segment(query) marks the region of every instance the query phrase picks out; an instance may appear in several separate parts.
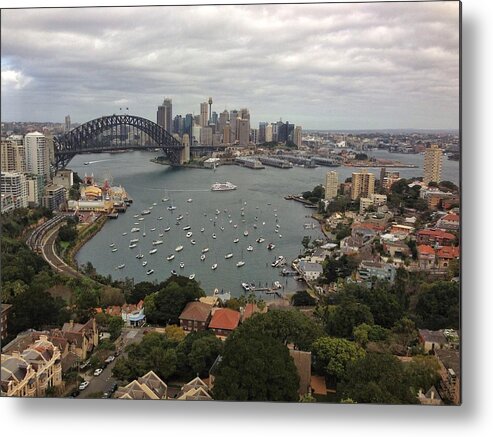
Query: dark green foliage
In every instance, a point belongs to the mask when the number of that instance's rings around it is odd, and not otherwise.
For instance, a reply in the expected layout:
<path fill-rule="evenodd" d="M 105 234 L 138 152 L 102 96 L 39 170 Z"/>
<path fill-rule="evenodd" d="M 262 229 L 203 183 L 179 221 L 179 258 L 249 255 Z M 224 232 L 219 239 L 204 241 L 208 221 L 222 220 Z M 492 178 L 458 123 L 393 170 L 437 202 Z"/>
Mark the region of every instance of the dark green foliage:
<path fill-rule="evenodd" d="M 459 329 L 460 299 L 459 283 L 455 282 L 440 281 L 424 287 L 424 291 L 420 294 L 417 302 L 415 311 L 417 316 L 416 323 L 419 328 L 425 328 L 433 330 L 448 328 Z"/>
<path fill-rule="evenodd" d="M 303 198 L 310 201 L 310 202 L 314 204 L 318 204 L 319 201 L 324 198 L 325 194 L 325 190 L 323 186 L 322 185 L 318 185 L 311 191 L 307 191 L 302 193 Z"/>
<path fill-rule="evenodd" d="M 388 204 L 390 207 L 401 208 L 412 208 L 421 211 L 427 211 L 427 202 L 419 196 L 420 190 L 420 186 L 413 186 L 411 189 L 408 185 L 412 182 L 409 180 L 401 179 L 392 185 L 388 198 Z"/>
<path fill-rule="evenodd" d="M 215 384 L 213 390 L 213 398 L 219 400 L 254 401 L 298 401 L 299 376 L 293 361 L 286 346 L 274 337 L 264 335 L 260 332 L 255 330 L 241 327 L 227 339 L 222 360 L 215 374 Z"/>
<path fill-rule="evenodd" d="M 353 300 L 346 300 L 335 307 L 329 307 L 325 314 L 326 331 L 330 336 L 344 337 L 348 338 L 352 337 L 354 327 L 355 327 L 363 323 L 372 324 L 374 323 L 373 316 L 368 306 L 357 302 Z"/>
<path fill-rule="evenodd" d="M 113 341 L 117 339 L 121 334 L 124 323 L 122 318 L 117 316 L 113 316 L 109 318 L 108 323 L 108 331 L 110 334 L 110 339 Z"/>
<path fill-rule="evenodd" d="M 291 302 L 293 306 L 314 306 L 316 303 L 316 299 L 311 296 L 306 290 L 300 290 L 302 291 L 298 291 L 291 297 Z"/>
<path fill-rule="evenodd" d="M 77 238 L 77 232 L 76 225 L 72 223 L 68 223 L 60 228 L 58 235 L 58 238 L 63 241 L 71 243 L 75 241 Z"/>
<path fill-rule="evenodd" d="M 358 260 L 353 256 L 344 255 L 337 260 L 333 259 L 328 260 L 323 266 L 323 281 L 327 283 L 335 282 L 340 278 L 345 278 L 351 275 L 358 265 Z"/>
<path fill-rule="evenodd" d="M 146 296 L 160 289 L 160 286 L 154 283 L 146 281 L 144 281 L 136 284 L 127 296 L 127 303 L 137 304 L 140 300 L 144 300 Z"/>
<path fill-rule="evenodd" d="M 364 153 L 358 153 L 355 155 L 355 159 L 358 160 L 364 161 L 368 160 L 368 155 Z"/>

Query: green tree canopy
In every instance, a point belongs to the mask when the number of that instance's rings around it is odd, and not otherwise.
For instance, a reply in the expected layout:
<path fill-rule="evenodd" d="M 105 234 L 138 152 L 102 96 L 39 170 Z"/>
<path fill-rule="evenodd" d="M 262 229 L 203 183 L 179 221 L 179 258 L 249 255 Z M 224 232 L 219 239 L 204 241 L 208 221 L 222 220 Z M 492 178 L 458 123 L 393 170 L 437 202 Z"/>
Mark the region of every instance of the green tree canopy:
<path fill-rule="evenodd" d="M 374 323 L 373 316 L 368 306 L 352 300 L 347 300 L 334 307 L 329 307 L 325 314 L 326 330 L 329 335 L 333 336 L 350 338 L 352 336 L 354 327 L 355 327 L 363 323 L 372 324 Z"/>

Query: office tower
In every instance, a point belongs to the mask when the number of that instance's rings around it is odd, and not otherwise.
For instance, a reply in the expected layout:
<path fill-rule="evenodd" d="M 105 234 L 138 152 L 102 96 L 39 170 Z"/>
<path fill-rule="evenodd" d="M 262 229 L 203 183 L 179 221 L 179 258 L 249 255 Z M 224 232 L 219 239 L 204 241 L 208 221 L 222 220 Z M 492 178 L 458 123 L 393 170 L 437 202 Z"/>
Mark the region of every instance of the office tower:
<path fill-rule="evenodd" d="M 218 123 L 218 131 L 219 133 L 223 133 L 225 127 L 229 120 L 229 112 L 226 110 L 224 110 L 224 111 L 220 113 Z"/>
<path fill-rule="evenodd" d="M 429 184 L 430 182 L 434 182 L 439 183 L 441 179 L 442 157 L 442 151 L 438 145 L 433 145 L 425 151 L 424 164 L 424 175 L 423 180 L 425 184 Z"/>
<path fill-rule="evenodd" d="M 374 194 L 375 178 L 374 173 L 368 173 L 365 169 L 361 172 L 352 173 L 351 199 L 355 200 L 361 197 L 367 198 Z"/>
<path fill-rule="evenodd" d="M 238 133 L 238 141 L 240 146 L 246 146 L 249 144 L 250 130 L 250 123 L 248 119 L 238 119 L 237 125 Z"/>
<path fill-rule="evenodd" d="M 68 116 L 65 116 L 65 123 L 64 130 L 65 132 L 69 132 L 71 129 L 71 120 L 70 115 L 66 115 Z"/>
<path fill-rule="evenodd" d="M 204 102 L 200 104 L 200 125 L 201 127 L 205 127 L 208 126 L 208 102 Z"/>
<path fill-rule="evenodd" d="M 281 121 L 277 122 L 277 142 L 284 143 L 286 142 L 288 138 L 288 134 L 287 130 L 288 126 L 286 122 L 286 124 Z"/>
<path fill-rule="evenodd" d="M 158 106 L 157 117 L 157 124 L 162 127 L 170 133 L 173 133 L 172 116 L 172 99 L 168 98 L 164 98 L 162 105 Z"/>
<path fill-rule="evenodd" d="M 212 115 L 211 118 L 212 124 L 216 126 L 218 122 L 218 114 L 214 111 L 213 113 L 212 111 Z"/>
<path fill-rule="evenodd" d="M 289 122 L 286 122 L 286 141 L 289 141 L 294 143 L 294 132 L 295 128 L 294 124 L 290 124 Z"/>
<path fill-rule="evenodd" d="M 181 136 L 184 132 L 184 120 L 182 116 L 180 115 L 176 115 L 173 120 L 173 132 L 176 133 Z"/>
<path fill-rule="evenodd" d="M 259 143 L 258 138 L 259 134 L 259 130 L 257 129 L 251 129 L 250 132 L 250 139 L 251 143 L 256 144 L 258 144 Z"/>
<path fill-rule="evenodd" d="M 193 115 L 189 113 L 190 114 L 186 114 L 184 121 L 183 131 L 189 135 L 190 138 L 192 136 L 193 116 Z"/>
<path fill-rule="evenodd" d="M 293 142 L 295 143 L 297 147 L 301 147 L 302 143 L 302 127 L 300 126 L 296 126 L 294 130 L 293 138 Z"/>
<path fill-rule="evenodd" d="M 258 143 L 261 144 L 265 142 L 265 131 L 267 123 L 265 122 L 261 122 L 259 123 L 258 134 Z"/>
<path fill-rule="evenodd" d="M 212 145 L 213 131 L 212 127 L 202 127 L 200 137 L 200 144 L 205 145 Z"/>
<path fill-rule="evenodd" d="M 281 123 L 282 125 L 282 122 L 276 122 L 278 123 L 271 124 L 272 128 L 272 139 L 271 141 L 277 142 L 278 140 L 278 130 Z"/>
<path fill-rule="evenodd" d="M 230 124 L 230 143 L 234 143 L 236 141 L 237 137 L 237 126 L 238 112 L 237 110 L 234 110 L 230 111 L 230 118 L 229 116 Z"/>
<path fill-rule="evenodd" d="M 273 141 L 273 125 L 269 123 L 269 124 L 266 125 L 265 130 L 265 137 L 264 141 L 268 143 Z"/>
<path fill-rule="evenodd" d="M 226 124 L 223 130 L 223 143 L 226 144 L 230 144 L 231 142 L 231 128 L 230 124 Z"/>
<path fill-rule="evenodd" d="M 338 189 L 338 173 L 334 171 L 329 171 L 326 173 L 325 190 L 325 199 L 327 200 L 331 200 L 337 197 Z"/>
<path fill-rule="evenodd" d="M 242 119 L 246 120 L 250 120 L 250 114 L 248 109 L 247 108 L 243 108 L 241 109 L 240 110 L 238 116 Z"/>
<path fill-rule="evenodd" d="M 199 143 L 201 139 L 201 131 L 202 127 L 200 125 L 196 124 L 194 124 L 192 128 L 192 136 L 191 145 L 196 144 L 194 143 Z"/>
<path fill-rule="evenodd" d="M 28 206 L 27 191 L 27 187 L 26 178 L 24 174 L 16 172 L 1 172 L 0 183 L 0 191 L 1 195 L 9 195 L 13 197 L 14 208 L 24 208 Z"/>
<path fill-rule="evenodd" d="M 12 135 L 7 138 L 1 140 L 0 162 L 1 166 L 1 171 L 10 172 L 26 172 L 25 159 L 24 137 L 20 135 Z"/>
<path fill-rule="evenodd" d="M 47 147 L 47 141 L 45 136 L 38 132 L 25 134 L 24 141 L 26 164 L 26 172 L 30 173 L 43 175 L 46 183 L 50 179 L 49 160 L 49 153 Z"/>

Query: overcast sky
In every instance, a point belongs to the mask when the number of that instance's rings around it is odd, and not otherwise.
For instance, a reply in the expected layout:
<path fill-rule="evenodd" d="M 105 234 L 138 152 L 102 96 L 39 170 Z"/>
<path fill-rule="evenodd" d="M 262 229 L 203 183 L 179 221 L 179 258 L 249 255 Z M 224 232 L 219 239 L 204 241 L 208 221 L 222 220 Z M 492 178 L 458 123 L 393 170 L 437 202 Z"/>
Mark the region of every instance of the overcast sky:
<path fill-rule="evenodd" d="M 199 113 L 199 104 L 212 95 L 214 111 L 249 108 L 253 122 L 287 120 L 308 129 L 381 129 L 386 128 L 459 129 L 459 8 L 456 2 L 404 3 L 220 6 L 23 10 L 2 10 L 1 22 L 2 106 L 2 121 L 61 121 L 69 113 L 73 122 L 84 122 L 106 114 L 118 113 L 120 107 L 129 107 L 129 113 L 155 120 L 157 107 L 166 95 L 173 99 L 173 114 Z"/>

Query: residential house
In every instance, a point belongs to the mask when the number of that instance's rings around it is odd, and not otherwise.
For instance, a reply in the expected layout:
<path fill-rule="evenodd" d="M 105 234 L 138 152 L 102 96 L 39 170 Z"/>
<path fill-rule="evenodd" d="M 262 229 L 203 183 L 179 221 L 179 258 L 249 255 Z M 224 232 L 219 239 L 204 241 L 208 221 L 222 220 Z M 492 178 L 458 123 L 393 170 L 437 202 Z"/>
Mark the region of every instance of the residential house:
<path fill-rule="evenodd" d="M 188 332 L 197 331 L 201 331 L 206 329 L 211 317 L 212 305 L 198 301 L 197 301 L 187 303 L 187 304 L 182 312 L 179 317 L 180 325 L 184 330 Z"/>
<path fill-rule="evenodd" d="M 213 331 L 216 336 L 221 337 L 226 337 L 230 335 L 237 327 L 240 321 L 241 316 L 239 312 L 231 309 L 225 308 L 220 308 L 214 310 L 212 317 L 209 324 L 209 328 Z"/>
<path fill-rule="evenodd" d="M 418 244 L 424 244 L 444 246 L 450 246 L 454 245 L 456 238 L 453 234 L 437 229 L 421 229 L 416 234 L 416 239 Z"/>
<path fill-rule="evenodd" d="M 303 278 L 307 281 L 312 281 L 317 280 L 322 273 L 323 273 L 323 269 L 321 264 L 309 262 L 304 260 L 300 260 L 298 264 L 298 270 Z"/>
<path fill-rule="evenodd" d="M 267 306 L 265 306 L 262 310 L 258 308 L 257 304 L 255 303 L 247 303 L 241 314 L 241 318 L 242 322 L 246 320 L 256 313 L 266 313 L 267 311 Z"/>
<path fill-rule="evenodd" d="M 429 405 L 436 406 L 443 405 L 443 402 L 435 386 L 433 386 L 424 394 L 421 389 L 419 390 L 418 397 L 420 404 L 425 405 Z"/>
<path fill-rule="evenodd" d="M 447 340 L 444 334 L 440 331 L 433 331 L 426 329 L 419 329 L 418 333 L 418 337 L 425 351 L 425 352 L 434 351 L 438 349 L 442 349 L 447 343 Z"/>
<path fill-rule="evenodd" d="M 369 261 L 364 260 L 360 264 L 358 270 L 358 275 L 360 280 L 364 282 L 369 282 L 373 279 L 384 280 L 392 282 L 394 281 L 396 273 L 396 269 L 392 264 Z"/>
<path fill-rule="evenodd" d="M 390 254 L 391 257 L 395 258 L 399 258 L 401 259 L 405 257 L 410 255 L 410 250 L 409 246 L 402 241 L 399 240 L 394 242 L 390 241 L 385 241 L 383 244 L 383 248 L 386 253 Z"/>
<path fill-rule="evenodd" d="M 137 327 L 142 325 L 146 322 L 144 307 L 144 303 L 142 299 L 137 305 L 130 304 L 126 304 L 121 307 L 121 316 L 126 326 L 133 327 Z"/>
<path fill-rule="evenodd" d="M 118 399 L 135 400 L 163 400 L 167 399 L 167 395 L 168 387 L 164 381 L 162 381 L 152 370 L 123 387 L 119 387 L 115 393 L 114 398 Z"/>
<path fill-rule="evenodd" d="M 460 405 L 461 401 L 460 384 L 460 354 L 458 350 L 443 349 L 439 349 L 435 352 L 440 365 L 440 373 L 441 381 L 438 389 L 442 399 L 456 405 Z"/>
<path fill-rule="evenodd" d="M 454 231 L 454 232 L 459 230 L 460 224 L 460 216 L 456 214 L 450 213 L 444 216 L 437 221 L 436 228 L 446 230 Z"/>
<path fill-rule="evenodd" d="M 435 268 L 435 250 L 429 245 L 422 244 L 417 247 L 418 257 L 418 264 L 420 269 L 425 270 L 429 270 Z"/>
<path fill-rule="evenodd" d="M 460 254 L 460 247 L 444 246 L 437 249 L 436 254 L 438 266 L 440 268 L 445 269 L 449 267 L 451 261 L 459 258 Z"/>
<path fill-rule="evenodd" d="M 84 324 L 74 323 L 73 320 L 64 324 L 61 330 L 54 330 L 50 332 L 52 337 L 64 337 L 70 344 L 70 351 L 79 356 L 81 360 L 85 360 L 90 352 L 99 344 L 99 331 L 95 319 L 93 317 Z"/>
<path fill-rule="evenodd" d="M 62 371 L 60 359 L 60 351 L 55 345 L 48 340 L 47 336 L 43 335 L 23 351 L 14 351 L 10 354 L 1 354 L 1 395 L 11 397 L 44 397 L 48 389 L 63 389 Z"/>
<path fill-rule="evenodd" d="M 389 233 L 396 235 L 398 238 L 403 239 L 407 238 L 413 231 L 414 233 L 414 228 L 415 227 L 406 225 L 398 224 L 393 224 L 390 229 Z"/>
<path fill-rule="evenodd" d="M 197 377 L 192 380 L 183 386 L 175 399 L 182 400 L 193 400 L 208 401 L 213 399 L 210 393 L 210 389 L 207 383 L 197 376 Z"/>

